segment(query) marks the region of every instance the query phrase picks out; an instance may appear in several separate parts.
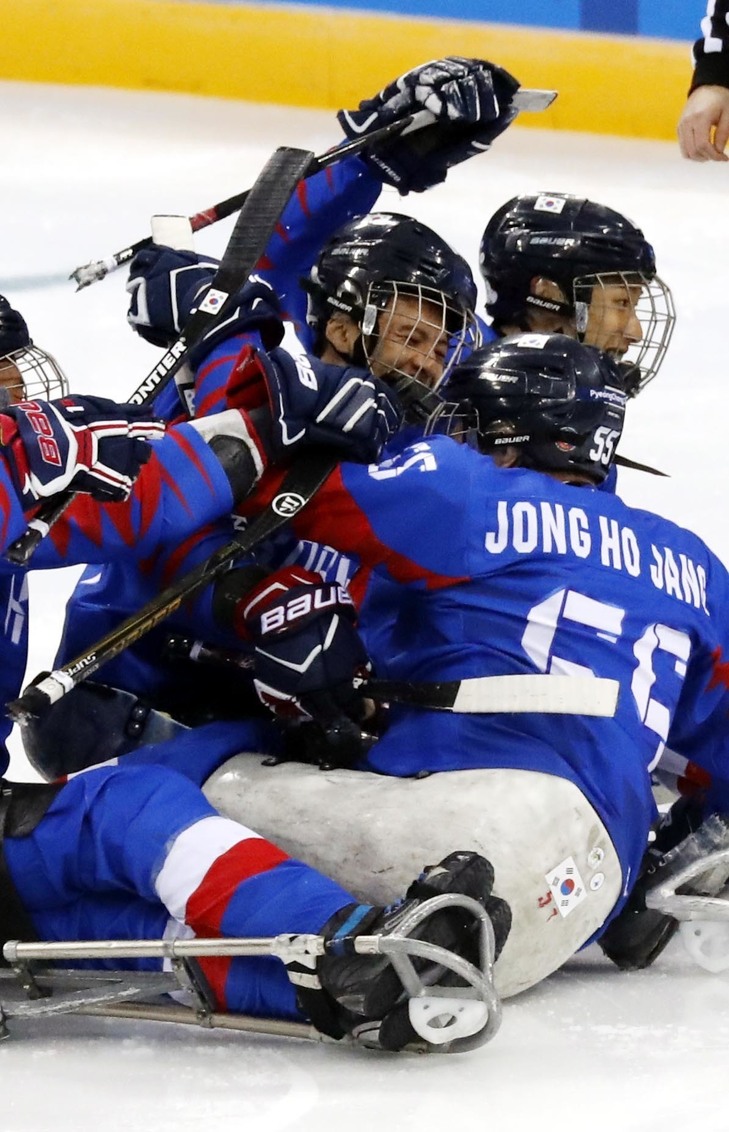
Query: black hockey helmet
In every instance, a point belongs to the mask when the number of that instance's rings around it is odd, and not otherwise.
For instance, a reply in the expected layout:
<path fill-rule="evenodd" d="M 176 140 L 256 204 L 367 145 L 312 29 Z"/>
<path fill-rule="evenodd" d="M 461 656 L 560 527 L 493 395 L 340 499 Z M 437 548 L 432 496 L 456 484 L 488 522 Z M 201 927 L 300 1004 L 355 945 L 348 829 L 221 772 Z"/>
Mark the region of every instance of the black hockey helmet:
<path fill-rule="evenodd" d="M 528 330 L 526 314 L 531 307 L 573 318 L 577 339 L 596 338 L 595 328 L 588 334 L 589 307 L 595 287 L 617 284 L 640 289 L 636 292 L 634 310 L 641 327 L 642 339 L 629 348 L 622 360 L 631 379 L 629 391 L 633 395 L 656 374 L 667 348 L 676 318 L 670 290 L 657 275 L 654 251 L 641 230 L 624 215 L 604 205 L 565 193 L 541 193 L 514 197 L 496 211 L 485 228 L 480 247 L 480 265 L 487 292 L 486 308 L 496 327 L 512 325 Z M 532 280 L 539 275 L 558 284 L 567 301 L 563 302 L 532 294 Z"/>
<path fill-rule="evenodd" d="M 384 332 L 377 315 L 400 296 L 416 297 L 421 305 L 425 302 L 433 304 L 422 313 L 421 320 L 436 326 L 448 339 L 446 370 L 450 370 L 466 348 L 473 348 L 481 340 L 475 310 L 477 292 L 470 266 L 441 237 L 421 221 L 405 215 L 381 212 L 364 215 L 343 225 L 324 247 L 308 278 L 301 282 L 309 296 L 307 321 L 316 334 L 315 353 L 324 347 L 326 325 L 335 312 L 345 312 L 362 328 L 362 357 L 352 359 L 359 364 L 368 363 L 377 340 Z"/>
<path fill-rule="evenodd" d="M 68 391 L 67 381 L 58 364 L 52 356 L 34 345 L 24 318 L 4 296 L 0 295 L 0 401 L 38 397 L 47 398 L 64 396 Z"/>
<path fill-rule="evenodd" d="M 475 351 L 453 371 L 447 386 L 448 403 L 434 413 L 428 429 L 467 438 L 482 451 L 490 453 L 508 444 L 520 448 L 522 465 L 540 470 L 573 470 L 588 474 L 598 483 L 605 479 L 615 456 L 615 450 L 622 431 L 626 398 L 619 366 L 605 354 L 564 335 L 542 335 L 527 333 L 496 340 Z"/>

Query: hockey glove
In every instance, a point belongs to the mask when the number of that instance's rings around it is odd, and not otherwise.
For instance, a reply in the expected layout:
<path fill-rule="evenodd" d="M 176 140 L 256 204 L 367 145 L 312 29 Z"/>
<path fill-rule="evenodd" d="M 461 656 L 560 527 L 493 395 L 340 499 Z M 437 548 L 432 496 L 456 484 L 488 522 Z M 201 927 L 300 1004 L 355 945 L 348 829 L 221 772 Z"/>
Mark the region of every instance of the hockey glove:
<path fill-rule="evenodd" d="M 339 111 L 337 118 L 348 139 L 357 138 L 422 109 L 430 111 L 436 120 L 433 125 L 382 143 L 363 153 L 363 158 L 384 182 L 397 188 L 402 196 L 409 192 L 421 192 L 444 181 L 450 168 L 485 150 L 512 122 L 517 112 L 511 105 L 512 97 L 521 84 L 505 70 L 484 60 L 455 57 L 448 57 L 421 65 L 391 83 L 373 98 L 362 101 L 356 111 Z"/>
<path fill-rule="evenodd" d="M 131 262 L 126 290 L 131 296 L 127 320 L 134 330 L 152 345 L 167 348 L 176 340 L 189 316 L 209 286 L 218 266 L 217 261 L 187 250 L 176 250 L 162 245 L 153 245 L 138 252 Z"/>
<path fill-rule="evenodd" d="M 279 458 L 302 446 L 327 446 L 340 453 L 342 459 L 367 463 L 376 461 L 384 444 L 396 432 L 400 422 L 400 410 L 395 396 L 386 384 L 364 370 L 327 364 L 314 357 L 302 355 L 295 358 L 282 349 L 275 349 L 266 354 L 247 346 L 242 353 L 226 390 L 227 403 L 250 409 L 266 404 L 271 408 L 274 455 Z"/>
<path fill-rule="evenodd" d="M 195 370 L 218 344 L 241 334 L 257 334 L 264 349 L 269 350 L 279 345 L 285 335 L 278 297 L 271 286 L 258 276 L 251 276 L 247 282 L 231 299 L 230 308 L 220 323 L 212 327 L 188 352 L 188 364 Z"/>
<path fill-rule="evenodd" d="M 147 441 L 164 435 L 164 423 L 150 418 L 148 409 L 132 405 L 119 405 L 105 398 L 69 396 L 57 401 L 25 401 L 6 409 L 0 416 L 0 444 L 23 507 L 30 510 L 41 499 L 67 489 L 89 494 L 103 502 L 126 500 L 141 467 L 151 457 L 151 449 Z"/>
<path fill-rule="evenodd" d="M 254 646 L 255 689 L 261 702 L 280 718 L 289 722 L 313 719 L 322 727 L 326 740 L 325 761 L 331 765 L 350 765 L 363 755 L 363 739 L 359 721 L 363 712 L 362 701 L 355 688 L 355 680 L 366 675 L 369 670 L 367 654 L 355 627 L 356 614 L 346 589 L 336 584 L 323 583 L 319 575 L 296 566 L 279 570 L 261 583 L 236 607 L 235 624 L 238 633 L 252 639 Z"/>

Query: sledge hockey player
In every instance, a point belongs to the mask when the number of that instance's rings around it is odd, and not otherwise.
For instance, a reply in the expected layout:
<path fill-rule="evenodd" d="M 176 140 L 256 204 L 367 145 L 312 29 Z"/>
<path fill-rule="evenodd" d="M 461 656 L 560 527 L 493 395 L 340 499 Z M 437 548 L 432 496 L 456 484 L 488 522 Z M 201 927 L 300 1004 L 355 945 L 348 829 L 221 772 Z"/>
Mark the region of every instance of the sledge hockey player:
<path fill-rule="evenodd" d="M 64 374 L 51 355 L 40 349 L 32 342 L 26 323 L 21 314 L 13 308 L 5 296 L 0 296 L 0 405 L 5 406 L 37 397 L 47 401 L 67 394 L 67 384 Z M 27 641 L 28 595 L 25 571 L 7 566 L 0 581 L 0 603 L 5 611 L 4 617 L 5 631 L 0 638 L 0 702 L 4 703 L 18 693 L 27 658 Z M 11 729 L 11 722 L 3 718 L 0 722 L 0 751 L 4 751 L 4 745 Z M 0 767 L 5 757 L 4 752 L 0 757 Z"/>
<path fill-rule="evenodd" d="M 436 857 L 458 830 L 459 844 L 484 853 L 495 868 L 494 892 L 511 907 L 512 930 L 496 969 L 496 986 L 503 996 L 522 991 L 560 966 L 618 915 L 637 877 L 656 811 L 649 775 L 666 744 L 710 772 L 726 763 L 728 694 L 723 662 L 729 648 L 725 617 L 729 574 L 698 537 L 660 517 L 629 508 L 616 497 L 596 490 L 615 458 L 626 400 L 619 365 L 593 349 L 561 336 L 522 335 L 483 347 L 449 379 L 454 411 L 440 414 L 436 426 L 466 437 L 476 448 L 437 435 L 423 439 L 374 468 L 342 465 L 293 523 L 298 533 L 356 555 L 369 572 L 369 585 L 357 602 L 394 618 L 387 651 L 368 650 L 377 677 L 415 686 L 476 677 L 585 678 L 584 706 L 556 715 L 529 698 L 505 702 L 505 712 L 478 714 L 432 710 L 391 701 L 385 732 L 357 761 L 357 773 L 290 763 L 265 767 L 257 756 L 243 755 L 221 768 L 206 788 L 215 805 L 235 815 L 241 805 L 255 827 L 367 899 L 388 900 L 411 871 L 414 852 Z M 343 712 L 359 722 L 363 647 L 354 630 L 352 606 L 332 585 L 302 587 L 296 578 L 273 575 L 241 603 L 234 615 L 254 638 L 256 685 L 263 701 L 283 715 Z M 606 678 L 620 687 L 614 717 L 590 716 L 591 700 Z M 262 505 L 274 485 L 263 480 L 255 500 Z"/>
<path fill-rule="evenodd" d="M 622 214 L 600 203 L 562 193 L 538 193 L 515 196 L 496 211 L 487 224 L 480 245 L 479 262 L 486 289 L 486 307 L 494 331 L 501 337 L 522 331 L 566 334 L 605 352 L 624 367 L 624 384 L 633 397 L 658 373 L 671 338 L 676 316 L 670 290 L 657 274 L 654 251 L 639 228 Z"/>
<path fill-rule="evenodd" d="M 293 401 L 286 386 L 279 387 L 277 370 L 270 371 L 270 397 L 251 413 L 235 408 L 236 389 L 227 390 L 230 408 L 199 421 L 175 425 L 157 442 L 154 454 L 127 502 L 102 507 L 82 496 L 74 501 L 32 559 L 35 568 L 48 568 L 80 562 L 103 564 L 116 560 L 122 578 L 140 558 L 148 558 L 163 546 L 178 547 L 213 519 L 228 518 L 235 504 L 249 491 L 267 463 L 310 443 L 340 445 L 353 459 L 373 459 L 400 419 L 390 393 L 377 379 L 364 375 L 343 391 L 349 373 L 339 367 L 327 367 L 316 389 L 306 389 Z M 99 499 L 122 500 L 128 496 L 140 462 L 152 453 L 139 437 L 163 435 L 162 422 L 148 420 L 148 410 L 95 398 L 67 398 L 42 413 L 45 402 L 30 402 L 4 409 L 2 439 L 20 450 L 41 429 L 42 447 L 35 458 L 39 466 L 17 472 L 23 510 L 54 491 L 85 484 Z M 7 503 L 4 531 L 8 545 L 25 530 L 25 514 L 17 502 L 13 508 Z M 5 666 L 6 697 L 17 695 L 25 661 L 18 656 L 18 664 Z M 84 459 L 92 470 L 84 477 L 79 470 L 73 479 L 74 459 L 82 469 Z M 52 444 L 54 460 L 42 463 Z M 267 401 L 278 406 L 273 417 Z"/>
<path fill-rule="evenodd" d="M 139 470 L 153 452 L 145 441 L 162 436 L 163 424 L 133 406 L 119 406 L 104 398 L 68 397 L 67 380 L 54 358 L 32 342 L 25 320 L 4 296 L 0 296 L 0 507 L 2 511 L 2 549 L 26 531 L 27 522 L 42 500 L 68 487 L 97 500 L 125 499 Z M 4 630 L 0 637 L 0 702 L 4 702 L 19 693 L 27 657 L 28 590 L 25 570 L 3 561 L 0 578 Z M 12 724 L 4 715 L 0 721 L 0 774 L 7 765 L 5 743 Z"/>
<path fill-rule="evenodd" d="M 251 308 L 240 306 L 236 325 L 200 365 L 197 387 L 234 388 L 245 373 L 260 384 L 265 367 L 294 402 L 319 385 L 339 381 L 365 394 L 372 379 L 366 366 L 398 391 L 398 400 L 422 423 L 436 402 L 425 384 L 435 383 L 478 340 L 475 318 L 476 287 L 469 266 L 434 232 L 420 221 L 394 214 L 374 214 L 346 225 L 320 256 L 311 286 L 311 326 L 317 342 L 317 355 L 304 362 L 275 347 L 252 358 L 251 344 L 280 342 L 282 327 L 272 293 L 259 282 L 247 288 Z M 128 694 L 126 713 L 138 710 L 137 698 L 185 722 L 242 712 L 240 673 L 212 672 L 164 655 L 166 638 L 175 631 L 190 635 L 203 615 L 198 603 L 188 614 L 184 610 L 103 668 L 98 680 Z M 139 555 L 140 571 L 130 570 L 129 564 L 87 570 L 70 601 L 58 660 L 61 664 L 81 652 L 170 581 L 205 558 L 222 538 L 218 532 L 207 532 L 202 523 L 200 537 L 187 540 L 158 556 Z M 271 543 L 256 558 L 268 567 L 293 556 L 310 564 L 315 558 L 342 582 L 353 568 L 327 548 L 301 547 L 290 536 Z M 43 742 L 70 749 L 84 759 L 77 736 L 80 723 L 69 718 L 71 699 L 56 714 L 53 737 L 46 731 Z M 89 687 L 72 695 L 75 703 L 87 702 L 94 715 L 102 710 Z M 209 643 L 225 646 L 239 643 L 217 628 Z M 223 585 L 209 601 L 228 601 Z M 253 694 L 244 705 L 253 712 L 259 710 Z M 73 745 L 64 739 L 66 725 L 75 733 Z M 145 741 L 136 726 L 128 741 Z M 344 401 L 339 412 L 342 425 L 346 422 Z M 362 323 L 375 319 L 367 335 Z M 107 693 L 104 710 L 112 708 Z M 396 439 L 402 445 L 407 430 Z"/>
<path fill-rule="evenodd" d="M 488 1037 L 488 1006 L 498 1005 L 491 994 L 467 995 L 468 983 L 447 964 L 448 955 L 421 955 L 412 962 L 407 983 L 385 953 L 356 951 L 358 936 L 413 937 L 469 961 L 475 979 L 489 979 L 488 927 L 480 910 L 489 908 L 493 872 L 488 861 L 471 852 L 452 852 L 408 886 L 404 898 L 384 908 L 360 903 L 340 885 L 290 856 L 247 826 L 219 815 L 189 780 L 167 768 L 98 768 L 61 785 L 2 784 L 0 795 L 0 848 L 4 865 L 0 878 L 0 940 L 171 940 L 188 937 L 219 938 L 313 934 L 323 937 L 325 948 L 318 956 L 295 953 L 283 959 L 215 956 L 198 960 L 216 1010 L 295 1020 L 309 1019 L 320 1032 L 338 1040 L 347 1035 L 367 1046 L 394 1051 L 415 1043 L 430 1049 L 467 1048 Z M 452 901 L 423 913 L 420 924 L 412 921 L 426 900 L 446 893 L 471 897 L 472 907 Z M 95 966 L 161 970 L 163 960 L 109 960 Z M 506 929 L 499 928 L 497 938 L 502 945 Z M 431 989 L 421 1001 L 420 986 Z"/>
<path fill-rule="evenodd" d="M 401 194 L 420 192 L 445 181 L 449 169 L 486 150 L 517 116 L 511 100 L 520 84 L 502 68 L 483 60 L 449 57 L 420 65 L 385 87 L 378 95 L 362 101 L 357 110 L 340 112 L 337 116 L 347 138 L 359 137 L 426 108 L 434 115 L 435 123 L 419 131 L 376 143 L 368 152 L 348 157 L 302 182 L 283 214 L 279 226 L 256 269 L 279 297 L 284 320 L 292 322 L 305 349 L 316 353 L 312 333 L 307 324 L 307 297 L 299 281 L 309 275 L 322 249 L 343 225 L 371 211 L 385 183 L 397 188 Z M 128 320 L 138 333 L 157 346 L 167 345 L 176 338 L 189 313 L 210 281 L 217 262 L 192 252 L 154 246 L 139 253 L 131 263 L 128 286 L 131 296 Z M 209 377 L 198 373 L 195 415 L 210 411 L 222 393 Z M 154 408 L 168 419 L 181 411 L 173 387 L 164 393 Z M 221 338 L 217 332 L 207 348 Z"/>

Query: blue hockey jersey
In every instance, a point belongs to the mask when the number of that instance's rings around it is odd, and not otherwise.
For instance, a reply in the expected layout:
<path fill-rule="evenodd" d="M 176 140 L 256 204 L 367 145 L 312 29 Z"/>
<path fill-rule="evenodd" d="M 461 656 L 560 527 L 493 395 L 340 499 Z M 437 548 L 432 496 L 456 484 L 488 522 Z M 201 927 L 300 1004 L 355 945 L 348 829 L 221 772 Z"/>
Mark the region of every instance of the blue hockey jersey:
<path fill-rule="evenodd" d="M 597 810 L 617 848 L 626 878 L 637 871 L 655 813 L 649 774 L 666 744 L 712 772 L 726 773 L 728 746 L 729 627 L 726 617 L 729 581 L 725 568 L 698 537 L 662 518 L 627 506 L 611 494 L 564 484 L 530 469 L 500 469 L 487 457 L 443 436 L 417 443 L 379 466 L 342 465 L 294 521 L 297 531 L 357 556 L 370 573 L 360 601 L 364 624 L 377 626 L 367 641 L 378 675 L 413 681 L 437 681 L 474 676 L 537 673 L 598 676 L 619 680 L 621 692 L 615 718 L 526 714 L 463 715 L 394 707 L 390 727 L 367 757 L 370 769 L 403 777 L 421 772 L 496 766 L 537 770 L 571 779 Z"/>

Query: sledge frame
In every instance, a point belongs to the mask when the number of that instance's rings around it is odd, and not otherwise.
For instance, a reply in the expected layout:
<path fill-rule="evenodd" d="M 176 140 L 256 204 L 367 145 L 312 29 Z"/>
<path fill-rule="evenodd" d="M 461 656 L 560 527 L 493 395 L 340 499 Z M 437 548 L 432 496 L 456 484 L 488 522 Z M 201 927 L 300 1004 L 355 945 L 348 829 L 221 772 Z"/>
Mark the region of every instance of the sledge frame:
<path fill-rule="evenodd" d="M 300 934 L 261 938 L 235 938 L 155 940 L 104 940 L 32 943 L 15 940 L 6 942 L 2 950 L 9 969 L 0 969 L 0 1038 L 10 1037 L 9 1021 L 69 1013 L 144 1021 L 156 1021 L 282 1036 L 324 1042 L 332 1041 L 308 1023 L 216 1011 L 207 981 L 196 959 L 203 957 L 274 956 L 286 961 L 326 954 L 331 942 L 320 936 Z M 493 985 L 494 937 L 490 919 L 479 902 L 457 894 L 443 894 L 423 902 L 403 922 L 399 932 L 388 935 L 354 937 L 348 943 L 349 950 L 362 955 L 388 955 L 411 1000 L 416 1000 L 420 1010 L 438 1011 L 438 999 L 445 1009 L 461 999 L 465 1010 L 475 1005 L 484 1012 L 485 1023 L 479 1033 L 461 1037 L 456 1024 L 452 1039 L 435 1048 L 442 1052 L 475 1048 L 493 1037 L 501 1024 L 501 1004 Z M 477 966 L 439 946 L 407 935 L 436 910 L 456 906 L 468 909 L 479 920 L 479 962 Z M 157 972 L 114 969 L 68 969 L 54 965 L 60 962 L 133 959 L 158 957 L 169 961 L 170 969 Z M 416 958 L 439 964 L 454 973 L 466 985 L 455 987 L 426 986 L 411 962 Z M 177 995 L 183 990 L 190 998 L 190 1005 L 163 1000 L 162 996 Z M 416 1050 L 431 1053 L 435 1046 L 426 1040 Z M 367 1044 L 365 1040 L 348 1039 L 351 1044 Z"/>

